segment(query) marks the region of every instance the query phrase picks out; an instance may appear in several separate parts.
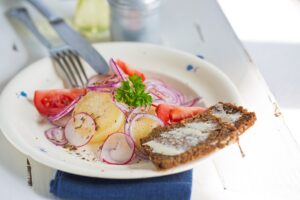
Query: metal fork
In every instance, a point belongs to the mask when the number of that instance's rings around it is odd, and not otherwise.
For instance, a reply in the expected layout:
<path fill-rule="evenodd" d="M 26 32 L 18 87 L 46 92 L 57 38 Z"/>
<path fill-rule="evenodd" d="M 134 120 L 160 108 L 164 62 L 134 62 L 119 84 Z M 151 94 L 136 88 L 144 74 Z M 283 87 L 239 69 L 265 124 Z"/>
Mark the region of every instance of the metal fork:
<path fill-rule="evenodd" d="M 83 87 L 85 86 L 88 79 L 85 71 L 78 55 L 78 54 L 67 45 L 63 45 L 65 46 L 56 47 L 49 49 L 51 57 L 53 58 L 63 71 L 72 87 Z"/>
<path fill-rule="evenodd" d="M 64 73 L 68 81 L 72 87 L 84 87 L 88 79 L 80 59 L 76 51 L 72 50 L 68 45 L 64 45 L 55 47 L 42 35 L 35 25 L 26 8 L 22 7 L 16 7 L 18 8 L 13 8 L 7 11 L 6 13 L 8 16 L 17 18 L 20 21 L 37 37 L 42 44 L 48 48 L 51 57 L 58 65 Z"/>

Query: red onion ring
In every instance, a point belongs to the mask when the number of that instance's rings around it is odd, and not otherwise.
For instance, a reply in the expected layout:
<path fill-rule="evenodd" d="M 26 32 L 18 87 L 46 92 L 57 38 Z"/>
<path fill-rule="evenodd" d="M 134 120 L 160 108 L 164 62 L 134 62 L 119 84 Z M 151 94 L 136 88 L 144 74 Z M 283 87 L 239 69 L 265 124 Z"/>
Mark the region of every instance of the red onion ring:
<path fill-rule="evenodd" d="M 82 97 L 80 96 L 78 97 L 77 97 L 67 106 L 60 112 L 58 114 L 51 116 L 48 117 L 48 120 L 51 122 L 57 121 L 58 120 L 66 115 L 73 110 L 76 105 L 80 99 Z"/>
<path fill-rule="evenodd" d="M 124 133 L 114 133 L 110 135 L 109 135 L 105 141 L 102 147 L 100 156 L 100 160 L 104 162 L 109 164 L 120 165 L 124 165 L 130 162 L 134 156 L 135 150 L 135 146 L 133 141 L 131 137 L 128 135 Z"/>
<path fill-rule="evenodd" d="M 169 103 L 163 100 L 157 99 L 155 100 L 154 101 L 153 99 L 152 106 L 156 107 L 160 104 L 164 104 Z"/>
<path fill-rule="evenodd" d="M 122 69 L 119 68 L 117 64 L 112 57 L 109 62 L 110 66 L 112 70 L 122 81 L 126 79 L 126 75 L 125 74 L 122 70 Z"/>
<path fill-rule="evenodd" d="M 147 89 L 150 93 L 150 94 L 153 98 L 153 105 L 157 105 L 161 103 L 165 103 L 178 105 L 191 107 L 192 106 L 193 106 L 200 101 L 201 97 L 197 97 L 191 100 L 187 101 L 185 101 L 185 96 L 179 91 L 166 85 L 163 81 L 154 79 L 149 79 L 143 82 L 145 84 Z"/>
<path fill-rule="evenodd" d="M 45 131 L 45 133 L 44 133 L 46 138 L 52 143 L 58 146 L 62 146 L 68 143 L 68 142 L 65 136 L 64 129 L 60 127 L 53 127 Z"/>
<path fill-rule="evenodd" d="M 181 99 L 184 97 L 181 97 L 179 92 L 175 92 L 175 91 L 170 89 L 166 87 L 161 85 L 158 85 L 155 87 L 148 88 L 148 91 L 157 97 L 157 99 L 163 100 L 168 103 L 178 105 L 182 104 L 181 103 Z"/>
<path fill-rule="evenodd" d="M 93 91 L 99 92 L 110 93 L 114 90 L 107 88 L 100 88 L 93 90 Z"/>
<path fill-rule="evenodd" d="M 143 117 L 147 117 L 159 123 L 160 126 L 164 126 L 164 125 L 163 121 L 159 119 L 159 118 L 154 115 L 146 113 L 139 113 L 127 124 L 129 124 L 129 128 L 127 129 L 129 129 L 127 133 L 128 134 L 130 135 L 134 142 L 136 142 L 134 138 L 135 138 L 133 134 L 132 133 L 132 125 L 139 119 Z M 148 157 L 142 149 L 136 148 L 136 155 L 140 157 L 140 158 L 147 159 L 148 159 Z M 126 125 L 124 126 L 126 127 Z M 124 129 L 126 130 L 126 128 Z"/>
<path fill-rule="evenodd" d="M 180 93 L 180 91 L 173 88 L 166 87 L 172 92 L 173 92 L 173 93 L 177 98 L 175 99 L 178 99 L 178 103 L 180 104 L 184 102 L 185 101 L 185 97 L 181 91 Z"/>
<path fill-rule="evenodd" d="M 99 85 L 101 84 L 105 84 L 107 81 L 111 80 L 116 76 L 114 75 L 103 75 L 97 74 L 89 78 L 87 83 L 87 87 Z"/>
<path fill-rule="evenodd" d="M 197 104 L 202 98 L 201 97 L 198 97 L 194 98 L 186 102 L 181 103 L 181 106 L 190 107 L 191 107 Z"/>
<path fill-rule="evenodd" d="M 130 135 L 130 124 L 134 116 L 134 115 L 139 114 L 145 113 L 149 111 L 148 110 L 151 108 L 149 107 L 145 107 L 147 108 L 141 107 L 136 107 L 138 108 L 133 109 L 130 113 L 126 119 L 125 128 L 124 126 L 125 132 L 126 134 Z"/>
<path fill-rule="evenodd" d="M 88 86 L 87 88 L 91 90 L 101 89 L 106 88 L 110 88 L 108 89 L 113 88 L 117 87 L 116 86 L 119 82 L 115 83 L 111 83 L 98 85 Z"/>
<path fill-rule="evenodd" d="M 164 126 L 164 125 L 163 121 L 154 115 L 153 115 L 146 113 L 138 113 L 131 121 L 130 123 L 128 132 L 131 137 L 134 138 L 134 135 L 132 135 L 132 125 L 139 119 L 143 117 L 147 117 L 157 122 L 160 126 Z"/>
<path fill-rule="evenodd" d="M 103 82 L 103 84 L 107 84 L 121 82 L 120 78 L 115 74 L 114 73 L 111 77 L 111 78 L 108 79 Z"/>
<path fill-rule="evenodd" d="M 125 114 L 131 111 L 130 110 L 130 109 L 126 104 L 115 101 L 114 101 L 116 106 Z"/>
<path fill-rule="evenodd" d="M 119 102 L 115 99 L 115 94 L 113 90 L 112 95 L 112 97 L 113 101 L 118 108 L 126 115 L 129 111 L 130 113 L 130 109 L 129 106 L 123 103 Z"/>
<path fill-rule="evenodd" d="M 146 86 L 146 90 L 150 92 L 150 94 L 154 99 L 155 100 L 163 100 L 165 104 L 166 103 L 172 104 L 179 105 L 183 102 L 184 102 L 184 95 L 180 92 L 179 91 L 174 89 L 175 88 L 171 88 L 162 81 L 154 79 L 149 79 L 144 82 Z"/>
<path fill-rule="evenodd" d="M 132 132 L 132 124 L 134 124 L 139 118 L 146 117 L 151 119 L 157 122 L 162 126 L 164 126 L 164 124 L 162 120 L 156 116 L 151 114 L 145 113 L 140 113 L 136 115 L 131 121 L 129 131 L 131 136 L 133 137 Z"/>
<path fill-rule="evenodd" d="M 72 117 L 72 112 L 69 112 L 69 113 L 59 119 L 55 121 L 48 121 L 55 126 L 61 127 L 65 127 L 65 126 Z"/>
<path fill-rule="evenodd" d="M 144 84 L 147 86 L 151 86 L 162 85 L 166 85 L 163 81 L 156 79 L 148 79 L 144 81 Z"/>
<path fill-rule="evenodd" d="M 110 93 L 114 91 L 114 88 L 115 90 L 118 86 L 119 88 L 120 82 L 116 82 L 118 83 L 113 83 L 101 85 L 89 86 L 88 89 L 92 91 L 103 92 L 108 92 Z"/>

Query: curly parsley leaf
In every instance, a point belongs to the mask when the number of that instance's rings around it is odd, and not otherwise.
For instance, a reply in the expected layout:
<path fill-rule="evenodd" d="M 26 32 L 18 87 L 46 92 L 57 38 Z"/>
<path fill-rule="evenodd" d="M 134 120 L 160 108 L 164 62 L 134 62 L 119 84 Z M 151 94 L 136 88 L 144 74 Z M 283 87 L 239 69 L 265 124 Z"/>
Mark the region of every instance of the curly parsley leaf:
<path fill-rule="evenodd" d="M 145 92 L 145 86 L 140 76 L 134 75 L 130 76 L 128 81 L 122 81 L 122 82 L 120 87 L 116 89 L 115 97 L 117 101 L 122 102 L 132 107 L 138 107 L 151 105 L 152 101 L 152 97 L 148 94 L 150 93 Z"/>

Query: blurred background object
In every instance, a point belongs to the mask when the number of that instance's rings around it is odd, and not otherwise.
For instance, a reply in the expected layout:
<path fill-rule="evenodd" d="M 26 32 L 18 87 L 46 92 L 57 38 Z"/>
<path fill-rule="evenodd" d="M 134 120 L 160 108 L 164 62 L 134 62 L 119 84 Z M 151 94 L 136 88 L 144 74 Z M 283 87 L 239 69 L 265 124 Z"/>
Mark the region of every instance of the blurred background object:
<path fill-rule="evenodd" d="M 160 10 L 161 0 L 126 0 L 128 1 L 120 0 L 109 0 L 110 7 L 111 13 L 111 39 L 114 41 L 135 41 L 156 43 L 160 43 Z"/>
<path fill-rule="evenodd" d="M 74 16 L 72 21 L 75 28 L 82 34 L 92 41 L 104 41 L 109 40 L 109 6 L 107 0 L 77 0 L 76 10 L 75 11 Z"/>

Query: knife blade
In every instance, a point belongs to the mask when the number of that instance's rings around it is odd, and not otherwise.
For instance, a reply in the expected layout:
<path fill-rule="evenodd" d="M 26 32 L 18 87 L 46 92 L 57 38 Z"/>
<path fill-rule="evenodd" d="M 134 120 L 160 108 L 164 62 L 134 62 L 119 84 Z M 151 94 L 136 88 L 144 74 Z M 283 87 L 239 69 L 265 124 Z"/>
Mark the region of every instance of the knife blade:
<path fill-rule="evenodd" d="M 103 57 L 95 50 L 87 40 L 82 37 L 79 33 L 74 30 L 67 24 L 65 22 L 62 18 L 55 15 L 43 4 L 41 0 L 26 0 L 29 2 L 36 8 L 46 17 L 48 21 L 58 34 L 61 38 L 63 40 L 79 54 L 97 73 L 103 74 L 107 74 L 109 70 L 108 64 L 107 63 Z"/>

